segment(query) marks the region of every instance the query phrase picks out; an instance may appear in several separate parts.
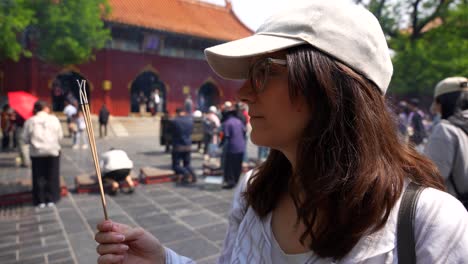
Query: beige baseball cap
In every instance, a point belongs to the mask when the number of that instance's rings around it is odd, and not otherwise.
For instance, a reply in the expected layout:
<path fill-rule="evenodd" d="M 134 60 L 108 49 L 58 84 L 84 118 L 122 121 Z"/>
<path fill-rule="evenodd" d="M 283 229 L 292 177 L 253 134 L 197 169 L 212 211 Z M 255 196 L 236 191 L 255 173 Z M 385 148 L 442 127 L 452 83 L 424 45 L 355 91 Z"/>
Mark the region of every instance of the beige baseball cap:
<path fill-rule="evenodd" d="M 466 77 L 448 77 L 437 84 L 434 91 L 434 98 L 436 98 L 441 95 L 457 91 L 468 90 L 467 84 L 468 80 Z"/>
<path fill-rule="evenodd" d="M 282 11 L 266 20 L 252 36 L 222 44 L 205 49 L 205 55 L 209 64 L 216 73 L 225 79 L 247 79 L 251 60 L 256 56 L 273 52 L 304 44 L 309 44 L 347 65 L 375 83 L 384 94 L 388 87 L 393 71 L 390 54 L 384 34 L 379 23 L 373 14 L 363 7 L 343 1 L 333 0 L 309 0 L 287 10 Z"/>

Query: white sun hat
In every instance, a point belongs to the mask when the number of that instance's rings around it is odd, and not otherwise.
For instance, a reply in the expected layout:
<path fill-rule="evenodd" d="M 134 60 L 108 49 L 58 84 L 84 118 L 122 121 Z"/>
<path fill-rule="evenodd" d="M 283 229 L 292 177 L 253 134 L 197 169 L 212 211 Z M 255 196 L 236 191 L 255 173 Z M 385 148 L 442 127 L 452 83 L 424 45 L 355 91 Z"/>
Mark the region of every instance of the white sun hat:
<path fill-rule="evenodd" d="M 247 79 L 249 68 L 253 58 L 257 56 L 274 52 L 303 44 L 309 44 L 347 65 L 376 84 L 384 94 L 388 87 L 393 71 L 390 55 L 385 36 L 376 17 L 363 7 L 343 1 L 335 0 L 310 0 L 304 2 L 300 5 L 280 12 L 267 19 L 252 36 L 222 44 L 205 49 L 205 55 L 209 64 L 217 74 L 226 79 Z"/>
<path fill-rule="evenodd" d="M 453 92 L 465 90 L 468 90 L 467 84 L 468 80 L 466 77 L 449 77 L 439 82 L 436 86 L 434 92 L 434 98 L 436 98 L 441 95 Z"/>

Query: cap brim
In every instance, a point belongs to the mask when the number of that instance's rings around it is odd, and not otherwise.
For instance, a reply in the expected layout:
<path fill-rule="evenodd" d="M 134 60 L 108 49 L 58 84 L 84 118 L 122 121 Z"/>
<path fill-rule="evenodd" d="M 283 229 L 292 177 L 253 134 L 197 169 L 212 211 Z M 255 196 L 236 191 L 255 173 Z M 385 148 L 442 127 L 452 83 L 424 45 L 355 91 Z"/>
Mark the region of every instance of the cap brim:
<path fill-rule="evenodd" d="M 205 55 L 208 62 L 211 67 L 217 74 L 226 79 L 246 79 L 248 75 L 249 66 L 253 57 L 278 51 L 287 48 L 299 45 L 305 43 L 304 40 L 279 36 L 258 34 L 249 37 L 233 41 L 215 46 L 205 49 Z"/>

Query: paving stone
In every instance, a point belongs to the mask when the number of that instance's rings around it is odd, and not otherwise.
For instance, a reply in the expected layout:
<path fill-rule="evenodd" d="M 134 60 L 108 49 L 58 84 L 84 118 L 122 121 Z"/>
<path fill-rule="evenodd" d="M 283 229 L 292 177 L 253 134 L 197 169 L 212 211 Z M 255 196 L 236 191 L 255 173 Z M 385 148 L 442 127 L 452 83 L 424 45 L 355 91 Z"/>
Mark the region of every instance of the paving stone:
<path fill-rule="evenodd" d="M 57 216 L 54 211 L 54 213 L 53 214 L 41 215 L 39 217 L 39 222 L 42 224 L 54 223 L 57 222 Z"/>
<path fill-rule="evenodd" d="M 158 215 L 153 215 L 146 217 L 139 218 L 136 220 L 137 224 L 146 229 L 147 228 L 152 228 L 168 224 L 176 223 L 174 222 L 176 221 L 167 214 L 156 214 Z"/>
<path fill-rule="evenodd" d="M 63 197 L 56 205 L 57 209 L 60 210 L 66 209 L 70 209 L 74 208 L 73 205 L 68 197 Z M 67 186 L 69 186 L 68 184 Z"/>
<path fill-rule="evenodd" d="M 182 225 L 178 224 L 170 224 L 172 225 L 168 225 L 157 228 L 149 229 L 147 230 L 160 240 L 160 242 L 164 244 L 172 242 L 197 236 L 197 234 L 193 231 Z"/>
<path fill-rule="evenodd" d="M 133 206 L 137 204 L 144 204 L 148 203 L 147 199 L 143 196 L 140 195 L 136 193 L 133 195 L 123 195 L 125 194 L 115 196 L 109 199 L 111 201 L 113 201 L 120 206 Z"/>
<path fill-rule="evenodd" d="M 25 249 L 20 249 L 19 252 L 19 258 L 22 259 L 45 253 L 46 252 L 50 252 L 62 250 L 68 250 L 68 244 L 64 241 L 55 244 L 44 246 L 39 245 L 38 247 L 33 247 Z"/>
<path fill-rule="evenodd" d="M 219 215 L 223 215 L 230 212 L 232 206 L 231 203 L 225 202 L 218 202 L 218 203 L 206 205 L 202 206 L 205 208 L 212 212 L 213 212 Z"/>
<path fill-rule="evenodd" d="M 79 214 L 74 210 L 63 210 L 59 212 L 59 213 L 66 232 L 68 234 L 80 233 L 84 230 L 86 230 L 86 226 L 83 222 Z"/>
<path fill-rule="evenodd" d="M 200 196 L 189 199 L 194 203 L 202 206 L 207 205 L 218 203 L 221 201 L 220 199 L 214 196 L 210 195 L 203 195 L 205 196 Z"/>
<path fill-rule="evenodd" d="M 216 224 L 222 221 L 222 219 L 205 212 L 201 212 L 201 213 L 181 217 L 181 220 L 188 224 L 189 225 L 195 228 L 205 226 L 211 224 Z"/>
<path fill-rule="evenodd" d="M 37 232 L 41 231 L 39 229 L 39 225 L 28 225 L 24 226 L 20 226 L 19 230 L 18 230 L 15 232 L 22 233 Z"/>
<path fill-rule="evenodd" d="M 208 240 L 217 242 L 219 241 L 223 241 L 226 235 L 227 227 L 228 229 L 228 224 L 226 223 L 223 223 L 219 224 L 213 225 L 198 229 L 196 230 L 199 232 L 208 239 Z"/>
<path fill-rule="evenodd" d="M 200 208 L 192 203 L 188 202 L 185 202 L 180 204 L 170 205 L 166 206 L 165 208 L 169 213 L 170 215 L 178 217 L 184 216 L 197 213 L 198 211 L 199 213 Z"/>
<path fill-rule="evenodd" d="M 7 232 L 10 232 L 12 230 L 16 230 L 16 228 L 17 224 L 14 222 L 1 222 L 0 225 L 0 236 L 4 235 L 6 231 Z"/>
<path fill-rule="evenodd" d="M 15 229 L 10 229 L 12 230 L 3 230 L 5 231 L 1 234 L 0 235 L 0 240 L 3 237 L 15 236 L 19 234 L 19 231 Z"/>
<path fill-rule="evenodd" d="M 45 244 L 47 245 L 56 243 L 56 241 L 65 241 L 66 238 L 65 237 L 63 233 L 62 233 L 54 235 L 43 237 Z"/>
<path fill-rule="evenodd" d="M 59 229 L 51 230 L 47 230 L 40 233 L 42 234 L 39 234 L 43 237 L 52 236 L 62 234 L 62 229 L 60 228 Z"/>
<path fill-rule="evenodd" d="M 55 261 L 64 259 L 71 258 L 71 255 L 69 250 L 63 250 L 65 251 L 60 251 L 52 253 L 47 256 L 49 263 Z"/>
<path fill-rule="evenodd" d="M 40 230 L 36 231 L 35 231 L 23 233 L 19 233 L 19 240 L 20 242 L 25 241 L 35 240 L 40 239 L 40 234 L 42 234 L 38 231 Z"/>
<path fill-rule="evenodd" d="M 140 218 L 152 215 L 157 214 L 161 212 L 161 210 L 153 205 L 146 206 L 142 206 L 138 205 L 138 207 L 134 207 L 124 208 L 124 211 L 131 217 L 136 218 Z"/>
<path fill-rule="evenodd" d="M 208 193 L 198 188 L 193 188 L 188 187 L 186 188 L 180 187 L 182 188 L 174 188 L 173 191 L 180 195 L 184 197 L 189 198 L 206 195 Z"/>
<path fill-rule="evenodd" d="M 18 238 L 18 242 L 21 244 L 26 243 L 24 242 L 31 243 L 35 243 L 40 244 L 41 242 L 41 237 L 39 232 L 36 236 L 30 237 L 31 236 L 23 237 L 19 236 Z"/>
<path fill-rule="evenodd" d="M 14 252 L 4 252 L 0 251 L 0 263 L 3 263 L 10 260 L 15 260 L 16 258 L 16 254 L 15 250 Z"/>
<path fill-rule="evenodd" d="M 196 260 L 208 257 L 219 253 L 220 251 L 219 249 L 204 239 L 196 237 L 191 239 L 181 241 L 167 244 L 166 246 L 170 248 L 174 251 L 181 255 L 186 256 L 192 259 Z"/>
<path fill-rule="evenodd" d="M 12 244 L 12 243 L 16 243 L 17 237 L 18 236 L 3 236 L 5 237 L 0 236 L 0 247 L 6 246 Z"/>
<path fill-rule="evenodd" d="M 152 198 L 168 196 L 175 194 L 171 191 L 159 188 L 156 189 L 150 189 L 146 191 L 145 190 L 145 194 Z"/>
<path fill-rule="evenodd" d="M 163 206 L 167 205 L 171 205 L 185 202 L 186 200 L 179 196 L 174 195 L 172 196 L 156 197 L 152 199 L 155 201 L 155 202 Z"/>
<path fill-rule="evenodd" d="M 71 258 L 66 258 L 64 259 L 63 259 L 52 261 L 47 262 L 50 264 L 67 264 L 74 263 L 73 259 Z"/>
<path fill-rule="evenodd" d="M 91 263 L 96 263 L 98 256 L 96 250 L 96 243 L 91 235 L 86 231 L 85 232 L 74 234 L 69 236 L 70 243 L 77 259 L 78 263 L 86 264 Z"/>
<path fill-rule="evenodd" d="M 62 229 L 61 225 L 57 222 L 55 223 L 54 223 L 43 225 L 42 224 L 40 225 L 39 226 L 43 233 L 46 234 L 45 232 L 51 231 L 62 230 Z"/>
<path fill-rule="evenodd" d="M 46 263 L 46 260 L 44 255 L 39 255 L 41 256 L 37 256 L 30 258 L 22 259 L 21 257 L 18 262 L 18 263 L 25 264 L 41 264 Z"/>
<path fill-rule="evenodd" d="M 14 241 L 9 242 L 11 243 L 1 245 L 0 248 L 0 256 L 5 254 L 9 254 L 16 251 L 19 247 L 19 246 L 21 246 Z"/>

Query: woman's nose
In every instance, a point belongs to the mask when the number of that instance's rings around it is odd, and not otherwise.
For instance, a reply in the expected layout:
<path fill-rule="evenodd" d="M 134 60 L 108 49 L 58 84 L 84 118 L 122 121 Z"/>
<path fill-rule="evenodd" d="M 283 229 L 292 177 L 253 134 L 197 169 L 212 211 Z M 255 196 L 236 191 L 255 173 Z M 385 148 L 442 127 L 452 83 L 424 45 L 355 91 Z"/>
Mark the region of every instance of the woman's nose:
<path fill-rule="evenodd" d="M 251 82 L 248 80 L 246 80 L 237 92 L 237 99 L 242 102 L 249 104 L 254 102 L 256 97 L 256 95 L 253 90 L 251 86 Z"/>

